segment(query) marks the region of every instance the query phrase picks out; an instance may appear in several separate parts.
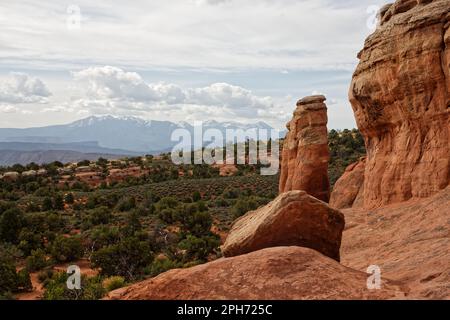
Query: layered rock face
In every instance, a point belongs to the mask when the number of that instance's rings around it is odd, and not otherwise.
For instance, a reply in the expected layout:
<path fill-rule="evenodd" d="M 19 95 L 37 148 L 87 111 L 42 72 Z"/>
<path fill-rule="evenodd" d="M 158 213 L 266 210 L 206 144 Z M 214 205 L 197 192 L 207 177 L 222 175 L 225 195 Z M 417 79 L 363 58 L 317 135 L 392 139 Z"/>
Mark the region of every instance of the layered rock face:
<path fill-rule="evenodd" d="M 329 157 L 327 124 L 328 120 L 327 113 L 327 108 L 324 102 L 326 100 L 324 96 L 319 95 L 305 98 L 297 102 L 297 109 L 295 110 L 293 119 L 287 124 L 288 132 L 283 147 L 282 155 L 281 170 L 279 189 L 280 193 L 295 190 L 304 190 L 309 194 L 323 201 L 328 202 L 330 194 L 330 186 L 328 176 L 328 167 Z"/>
<path fill-rule="evenodd" d="M 206 299 L 227 300 L 271 300 L 342 299 L 400 299 L 406 297 L 401 287 L 391 281 L 383 280 L 382 290 L 368 290 L 366 285 L 367 277 L 366 273 L 347 268 L 311 249 L 296 247 L 278 247 L 270 248 L 231 258 L 225 258 L 187 269 L 171 270 L 156 277 L 109 293 L 107 299 L 136 300 L 202 300 Z"/>
<path fill-rule="evenodd" d="M 353 76 L 349 96 L 358 126 L 365 139 L 367 154 L 364 182 L 364 203 L 366 207 L 374 207 L 407 200 L 416 197 L 429 197 L 449 185 L 450 179 L 450 24 L 450 0 L 419 1 L 401 0 L 385 7 L 381 12 L 381 26 L 366 40 L 364 48 L 359 54 L 360 62 Z"/>
<path fill-rule="evenodd" d="M 331 208 L 325 203 L 307 194 L 303 191 L 290 191 L 282 194 L 269 204 L 247 214 L 235 221 L 222 249 L 224 256 L 228 257 L 240 255 L 270 247 L 285 246 L 298 246 L 312 248 L 333 259 L 339 261 L 340 257 L 339 253 L 342 235 L 345 224 L 344 215 L 340 212 Z"/>

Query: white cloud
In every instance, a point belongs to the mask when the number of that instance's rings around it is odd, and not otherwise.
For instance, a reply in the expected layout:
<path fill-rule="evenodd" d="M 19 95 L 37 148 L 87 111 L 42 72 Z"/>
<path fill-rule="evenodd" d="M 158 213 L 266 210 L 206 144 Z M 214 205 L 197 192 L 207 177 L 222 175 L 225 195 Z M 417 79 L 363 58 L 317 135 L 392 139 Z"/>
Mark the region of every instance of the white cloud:
<path fill-rule="evenodd" d="M 25 115 L 29 115 L 33 113 L 32 111 L 24 109 L 21 109 L 15 106 L 9 105 L 0 105 L 0 113 L 7 114 L 14 114 Z"/>
<path fill-rule="evenodd" d="M 233 0 L 190 0 L 194 3 L 199 6 L 206 5 L 218 5 L 231 2 Z"/>
<path fill-rule="evenodd" d="M 77 0 L 75 4 L 81 9 L 81 28 L 75 32 L 67 28 L 67 4 L 54 0 L 33 3 L 27 0 L 17 0 L 0 3 L 0 69 L 5 70 L 21 70 L 45 80 L 52 90 L 52 96 L 39 89 L 39 81 L 25 81 L 27 90 L 15 90 L 21 86 L 0 84 L 0 102 L 19 108 L 19 113 L 2 113 L 2 123 L 16 126 L 52 124 L 71 121 L 85 114 L 129 114 L 158 119 L 203 119 L 285 121 L 280 119 L 291 115 L 296 100 L 316 89 L 326 92 L 329 105 L 338 103 L 330 109 L 330 122 L 334 128 L 352 127 L 355 121 L 347 99 L 348 86 L 357 61 L 357 52 L 362 48 L 365 37 L 371 32 L 366 25 L 371 15 L 366 12 L 369 5 L 383 5 L 389 0 L 260 0 L 256 1 L 218 0 L 182 0 L 160 1 L 135 0 L 132 7 L 125 2 Z M 69 70 L 76 70 L 75 74 L 84 89 L 67 90 L 73 79 L 61 75 Z M 24 109 L 25 102 L 34 113 L 33 117 L 18 117 Z M 121 68 L 88 68 L 94 65 L 113 65 Z M 344 68 L 346 76 L 330 76 L 331 72 L 340 73 Z M 292 101 L 285 103 L 283 98 L 287 95 L 293 95 Z M 55 109 L 59 111 L 55 118 L 50 115 Z"/>
<path fill-rule="evenodd" d="M 118 100 L 142 102 L 163 101 L 172 104 L 182 102 L 185 98 L 183 91 L 178 87 L 172 84 L 166 84 L 162 83 L 154 84 L 147 84 L 138 73 L 132 72 L 126 72 L 120 68 L 108 66 L 102 67 L 92 67 L 78 72 L 74 72 L 74 78 L 79 81 L 86 84 L 88 97 L 95 99 L 114 99 Z"/>
<path fill-rule="evenodd" d="M 266 109 L 274 106 L 271 97 L 260 97 L 253 95 L 251 91 L 241 87 L 232 85 L 225 83 L 216 83 L 204 88 L 189 89 L 187 92 L 187 101 L 195 104 L 226 107 L 232 109 L 243 109 L 245 108 Z"/>
<path fill-rule="evenodd" d="M 10 105 L 0 105 L 0 112 L 5 113 L 16 113 L 20 111 L 18 108 Z"/>
<path fill-rule="evenodd" d="M 81 109 L 91 108 L 96 112 L 112 112 L 121 109 L 131 111 L 146 111 L 190 110 L 191 112 L 199 107 L 211 113 L 214 108 L 219 112 L 251 118 L 261 110 L 268 110 L 275 107 L 271 97 L 262 97 L 254 95 L 250 90 L 226 83 L 215 83 L 205 87 L 184 89 L 175 84 L 159 83 L 154 84 L 145 82 L 139 74 L 134 72 L 127 72 L 117 67 L 106 66 L 102 67 L 93 67 L 73 73 L 74 77 L 86 90 L 86 96 L 74 102 Z"/>
<path fill-rule="evenodd" d="M 44 103 L 48 102 L 48 97 L 51 96 L 51 93 L 43 81 L 39 79 L 23 73 L 13 73 L 5 80 L 0 82 L 0 102 L 13 103 Z"/>
<path fill-rule="evenodd" d="M 117 67 L 104 66 L 102 67 L 91 67 L 71 74 L 81 89 L 78 97 L 62 103 L 55 107 L 47 107 L 43 112 L 70 112 L 79 116 L 94 115 L 130 115 L 143 117 L 148 119 L 180 121 L 211 120 L 227 121 L 232 120 L 244 122 L 253 122 L 258 119 L 283 124 L 290 115 L 290 105 L 286 103 L 268 96 L 260 96 L 243 87 L 222 82 L 198 87 L 184 87 L 171 83 L 147 83 L 139 73 L 127 71 Z"/>
<path fill-rule="evenodd" d="M 76 4 L 81 10 L 81 29 L 74 33 L 67 29 L 66 22 L 70 17 L 67 12 L 67 4 L 54 0 L 45 1 L 45 5 L 23 0 L 5 2 L 1 5 L 0 22 L 0 57 L 6 67 L 30 65 L 40 68 L 67 69 L 74 66 L 81 67 L 94 64 L 118 64 L 135 68 L 216 68 L 220 69 L 235 68 L 318 69 L 353 69 L 357 61 L 356 54 L 362 46 L 365 36 L 371 32 L 365 24 L 371 15 L 366 12 L 369 5 L 383 5 L 388 0 L 347 0 L 343 1 L 329 0 L 269 0 L 247 1 L 205 0 L 182 0 L 160 1 L 136 0 L 131 7 L 127 2 L 113 3 L 106 0 L 93 1 L 87 0 L 77 0 Z"/>
<path fill-rule="evenodd" d="M 73 112 L 75 111 L 73 108 L 65 106 L 59 105 L 56 105 L 48 107 L 42 109 L 41 112 L 44 113 L 54 113 L 69 112 Z"/>

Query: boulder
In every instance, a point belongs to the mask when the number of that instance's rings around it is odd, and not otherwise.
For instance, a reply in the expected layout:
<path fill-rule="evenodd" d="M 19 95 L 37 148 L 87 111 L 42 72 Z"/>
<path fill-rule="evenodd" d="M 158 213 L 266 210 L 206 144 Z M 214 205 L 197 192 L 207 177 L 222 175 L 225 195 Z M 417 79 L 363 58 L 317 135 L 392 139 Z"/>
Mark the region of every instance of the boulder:
<path fill-rule="evenodd" d="M 270 247 L 285 246 L 298 246 L 312 248 L 333 259 L 339 261 L 340 257 L 339 253 L 342 234 L 345 224 L 344 217 L 342 213 L 329 207 L 326 203 L 309 195 L 304 191 L 290 191 L 280 195 L 271 203 L 254 211 L 249 212 L 235 221 L 222 249 L 224 256 L 228 257 L 240 255 Z"/>
<path fill-rule="evenodd" d="M 330 194 L 330 185 L 328 175 L 328 167 L 329 157 L 327 123 L 327 109 L 324 96 L 312 96 L 301 99 L 297 104 L 297 108 L 294 113 L 293 118 L 287 125 L 288 131 L 284 142 L 282 154 L 281 169 L 279 189 L 280 193 L 295 190 L 304 190 L 309 194 L 323 201 L 328 202 Z"/>
<path fill-rule="evenodd" d="M 366 158 L 364 157 L 357 162 L 352 164 L 347 167 L 344 173 L 338 180 L 335 184 L 330 198 L 330 206 L 337 209 L 341 209 L 346 208 L 363 206 L 364 181 L 365 165 Z"/>
<path fill-rule="evenodd" d="M 224 258 L 205 264 L 186 269 L 171 270 L 156 277 L 110 292 L 106 299 L 121 300 L 271 300 L 344 299 L 400 299 L 406 297 L 403 289 L 394 282 L 387 280 L 382 280 L 382 286 L 380 290 L 368 290 L 367 285 L 368 274 L 345 267 L 313 250 L 299 247 L 278 247 L 265 249 L 245 255 L 229 258 Z"/>
<path fill-rule="evenodd" d="M 363 198 L 365 207 L 373 208 L 414 198 L 423 198 L 431 196 L 450 184 L 450 12 L 450 0 L 418 1 L 402 0 L 382 9 L 382 24 L 366 41 L 363 49 L 359 54 L 360 62 L 353 76 L 349 96 L 358 126 L 365 140 L 367 155 L 365 170 Z"/>

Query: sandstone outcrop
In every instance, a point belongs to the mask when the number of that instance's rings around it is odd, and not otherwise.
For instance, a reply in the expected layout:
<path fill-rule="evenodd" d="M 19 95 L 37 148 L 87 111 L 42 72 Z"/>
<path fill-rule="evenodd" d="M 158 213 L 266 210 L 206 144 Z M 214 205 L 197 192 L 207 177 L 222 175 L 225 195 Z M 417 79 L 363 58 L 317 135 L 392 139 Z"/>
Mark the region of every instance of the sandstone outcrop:
<path fill-rule="evenodd" d="M 327 113 L 327 108 L 324 102 L 326 100 L 324 96 L 319 95 L 305 98 L 297 102 L 297 109 L 295 110 L 293 119 L 287 124 L 288 132 L 283 147 L 282 155 L 281 170 L 279 189 L 280 193 L 295 190 L 304 190 L 309 194 L 323 201 L 328 202 L 330 194 L 330 187 L 328 175 L 328 167 L 329 157 L 327 124 L 328 120 Z"/>
<path fill-rule="evenodd" d="M 429 197 L 450 184 L 450 13 L 450 0 L 418 1 L 402 0 L 384 8 L 381 12 L 381 26 L 366 40 L 364 48 L 359 54 L 360 62 L 353 76 L 349 96 L 359 129 L 364 137 L 367 150 L 363 196 L 365 206 L 371 208 L 415 198 Z"/>
<path fill-rule="evenodd" d="M 341 264 L 365 272 L 369 265 L 376 265 L 380 267 L 382 276 L 399 282 L 408 287 L 408 298 L 415 299 L 450 299 L 450 216 L 449 212 L 450 204 L 450 186 L 430 198 L 424 199 L 412 199 L 406 202 L 393 204 L 375 209 L 352 208 L 343 210 L 346 218 L 346 229 L 343 234 L 341 250 Z"/>
<path fill-rule="evenodd" d="M 269 204 L 254 211 L 249 212 L 235 221 L 222 249 L 224 256 L 228 257 L 240 255 L 270 247 L 285 246 L 296 246 L 312 248 L 331 258 L 339 261 L 339 256 L 342 234 L 345 224 L 344 215 L 340 212 L 331 208 L 325 203 L 307 194 L 303 191 L 291 191 L 282 194 Z"/>
<path fill-rule="evenodd" d="M 364 201 L 363 197 L 364 193 L 364 178 L 366 157 L 364 157 L 357 162 L 348 166 L 343 174 L 334 186 L 330 199 L 330 206 L 333 208 L 340 209 L 354 207 L 360 207 L 364 205 Z"/>
<path fill-rule="evenodd" d="M 402 288 L 392 281 L 383 280 L 382 290 L 368 290 L 366 285 L 368 275 L 364 272 L 357 271 L 347 268 L 311 249 L 296 247 L 279 247 L 265 249 L 245 255 L 229 258 L 223 258 L 212 262 L 187 269 L 171 270 L 156 277 L 109 293 L 107 299 L 136 300 L 201 300 L 205 299 L 224 300 L 265 300 L 272 299 L 276 300 L 337 299 L 399 299 L 405 296 Z"/>
<path fill-rule="evenodd" d="M 331 206 L 344 209 L 346 224 L 342 239 L 341 258 L 342 265 L 320 253 L 335 256 L 341 214 L 315 198 L 327 200 L 327 172 L 328 152 L 326 137 L 326 107 L 322 95 L 300 100 L 293 119 L 288 125 L 289 132 L 284 145 L 280 183 L 280 196 L 270 205 L 249 213 L 235 223 L 223 249 L 226 255 L 237 255 L 187 269 L 173 270 L 137 284 L 111 292 L 108 298 L 113 299 L 385 299 L 411 298 L 416 299 L 450 299 L 450 219 L 450 121 L 450 30 L 450 0 L 400 0 L 383 8 L 380 13 L 381 25 L 367 40 L 359 56 L 360 62 L 354 74 L 349 95 L 358 126 L 365 139 L 367 158 L 349 166 L 333 191 Z M 366 269 L 371 265 L 379 265 L 383 279 L 381 290 L 368 290 Z M 294 246 L 283 246 L 288 239 Z"/>

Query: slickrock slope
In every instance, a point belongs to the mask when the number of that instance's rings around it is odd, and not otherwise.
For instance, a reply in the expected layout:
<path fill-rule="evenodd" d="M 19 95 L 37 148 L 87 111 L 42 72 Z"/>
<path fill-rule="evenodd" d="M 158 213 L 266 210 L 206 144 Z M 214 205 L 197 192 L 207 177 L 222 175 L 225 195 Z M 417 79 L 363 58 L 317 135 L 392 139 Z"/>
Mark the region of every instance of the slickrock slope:
<path fill-rule="evenodd" d="M 333 259 L 340 261 L 339 253 L 342 235 L 345 224 L 344 215 L 340 212 L 331 208 L 325 203 L 307 194 L 303 191 L 290 191 L 282 194 L 269 204 L 254 211 L 249 212 L 234 222 L 233 226 L 222 248 L 223 255 L 227 257 L 240 255 L 270 247 L 285 246 L 298 246 L 312 248 Z"/>
<path fill-rule="evenodd" d="M 367 152 L 364 187 L 364 205 L 373 208 L 414 198 L 428 197 L 445 188 L 450 183 L 450 64 L 450 0 L 419 1 L 403 0 L 384 8 L 381 13 L 382 25 L 366 40 L 364 48 L 359 54 L 360 62 L 353 76 L 349 96 L 359 128 L 365 139 Z"/>
<path fill-rule="evenodd" d="M 330 198 L 330 207 L 338 209 L 356 207 L 360 207 L 364 205 L 364 178 L 366 157 L 364 157 L 357 162 L 348 166 L 343 174 L 336 183 Z"/>
<path fill-rule="evenodd" d="M 328 119 L 327 114 L 327 108 L 324 102 L 326 100 L 323 95 L 307 97 L 299 101 L 292 120 L 287 124 L 288 132 L 283 146 L 281 167 L 280 184 L 280 193 L 295 190 L 304 190 L 309 194 L 323 201 L 328 202 L 330 194 L 330 187 L 328 175 L 328 168 L 329 156 L 327 126 Z"/>
<path fill-rule="evenodd" d="M 368 290 L 366 284 L 368 274 L 347 268 L 311 249 L 296 247 L 276 247 L 262 250 L 245 255 L 229 258 L 225 258 L 191 268 L 172 270 L 156 277 L 109 293 L 107 299 L 139 300 L 186 300 L 219 299 L 233 300 L 272 299 L 276 300 L 289 299 L 399 299 L 404 297 L 403 289 L 394 282 L 385 280 L 382 286 L 382 290 Z"/>
<path fill-rule="evenodd" d="M 380 266 L 383 277 L 399 281 L 409 287 L 408 299 L 450 299 L 450 186 L 434 196 L 427 199 L 413 199 L 407 202 L 389 205 L 381 208 L 369 210 L 365 209 L 344 209 L 347 225 L 343 235 L 341 254 L 341 264 L 363 271 L 371 264 Z"/>

